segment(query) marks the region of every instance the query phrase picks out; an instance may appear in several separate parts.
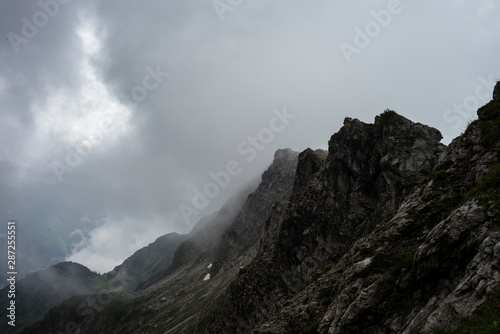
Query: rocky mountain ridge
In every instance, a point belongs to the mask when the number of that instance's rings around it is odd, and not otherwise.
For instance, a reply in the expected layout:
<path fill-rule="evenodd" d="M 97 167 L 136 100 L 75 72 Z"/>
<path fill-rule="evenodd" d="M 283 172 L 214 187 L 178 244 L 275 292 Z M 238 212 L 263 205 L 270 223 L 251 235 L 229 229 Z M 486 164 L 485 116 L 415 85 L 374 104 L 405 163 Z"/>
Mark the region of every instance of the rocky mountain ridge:
<path fill-rule="evenodd" d="M 232 285 L 235 293 L 229 295 L 230 304 L 212 321 L 213 327 L 205 332 L 247 332 L 270 316 L 260 311 L 262 307 L 270 309 L 271 313 L 280 312 L 300 287 L 316 280 L 321 274 L 324 267 L 337 261 L 352 248 L 355 241 L 369 234 L 391 212 L 395 212 L 406 195 L 411 192 L 420 178 L 430 172 L 444 146 L 439 143 L 440 135 L 437 130 L 408 120 L 392 111 L 387 111 L 375 119 L 375 124 L 367 124 L 355 119 L 345 118 L 344 127 L 330 139 L 328 153 L 308 150 L 300 153 L 293 193 L 288 202 L 277 206 L 266 222 L 266 229 L 261 240 L 261 251 L 241 276 Z M 308 322 L 294 325 L 298 317 L 290 319 L 290 329 L 308 326 Z M 266 286 L 266 294 L 257 295 L 260 286 Z M 275 279 L 269 280 L 268 273 L 275 273 Z M 230 316 L 244 314 L 241 318 Z"/>
<path fill-rule="evenodd" d="M 90 313 L 79 312 L 90 296 L 76 296 L 47 314 L 44 320 L 24 332 L 29 333 L 62 331 L 69 323 L 83 333 L 366 333 L 494 333 L 499 331 L 500 303 L 500 97 L 495 93 L 493 100 L 478 110 L 478 119 L 470 124 L 463 134 L 446 146 L 440 143 L 441 135 L 438 130 L 409 120 L 389 109 L 375 118 L 374 124 L 366 124 L 356 119 L 346 118 L 343 127 L 330 138 L 328 152 L 308 149 L 298 155 L 288 150 L 277 151 L 273 165 L 264 173 L 258 189 L 248 197 L 239 213 L 213 230 L 207 226 L 177 248 L 171 266 L 157 283 L 131 294 L 108 294 L 105 303 Z"/>
<path fill-rule="evenodd" d="M 225 291 L 219 286 L 227 286 L 236 275 L 240 267 L 250 261 L 244 250 L 254 247 L 253 242 L 258 242 L 259 226 L 263 226 L 266 218 L 274 202 L 286 199 L 292 191 L 298 153 L 288 149 L 276 151 L 273 163 L 263 174 L 259 187 L 249 195 L 241 208 L 233 202 L 225 207 L 196 226 L 186 240 L 181 243 L 173 256 L 171 264 L 161 275 L 163 279 L 151 286 L 132 295 L 116 294 L 105 296 L 75 296 L 59 307 L 55 308 L 48 313 L 44 321 L 28 328 L 24 332 L 30 333 L 51 332 L 54 320 L 58 326 L 74 325 L 72 321 L 67 321 L 68 312 L 71 319 L 80 320 L 82 332 L 102 333 L 111 331 L 107 320 L 129 312 L 134 320 L 142 322 L 144 312 L 162 320 L 163 326 L 157 326 L 156 320 L 148 321 L 148 325 L 142 325 L 140 332 L 153 332 L 166 327 L 173 333 L 177 333 L 179 326 L 188 327 L 200 322 L 205 306 L 220 303 L 219 295 Z M 225 266 L 224 273 L 214 278 L 203 280 L 220 262 L 219 257 L 224 257 L 226 263 L 233 261 L 231 266 Z M 129 281 L 131 272 L 120 270 L 121 265 L 112 272 L 125 273 L 117 282 Z M 228 247 L 235 251 L 234 254 L 244 256 L 228 256 L 219 250 L 223 247 Z M 239 233 L 245 236 L 245 241 L 234 244 L 231 239 Z M 136 253 L 150 252 L 150 250 L 143 250 Z M 252 233 L 246 230 L 251 225 Z M 235 214 L 234 208 L 239 208 Z M 99 303 L 100 298 L 105 302 Z M 134 305 L 130 309 L 127 305 Z"/>
<path fill-rule="evenodd" d="M 176 251 L 182 243 L 189 239 L 189 243 L 202 241 L 210 245 L 216 242 L 225 228 L 234 218 L 240 210 L 246 196 L 255 190 L 255 182 L 251 182 L 241 189 L 219 212 L 206 216 L 199 220 L 188 234 L 169 233 L 159 237 L 153 242 L 137 251 L 110 272 L 100 275 L 79 264 L 71 262 L 62 262 L 22 278 L 16 283 L 20 292 L 16 297 L 18 302 L 23 305 L 17 312 L 18 321 L 15 328 L 5 323 L 0 324 L 0 333 L 12 333 L 40 319 L 53 307 L 76 295 L 88 294 L 97 295 L 116 292 L 131 292 L 144 289 L 163 279 L 166 271 L 172 264 Z M 7 297 L 9 288 L 0 289 L 0 304 L 7 305 L 9 301 Z M 6 317 L 8 310 L 4 309 L 0 314 Z"/>

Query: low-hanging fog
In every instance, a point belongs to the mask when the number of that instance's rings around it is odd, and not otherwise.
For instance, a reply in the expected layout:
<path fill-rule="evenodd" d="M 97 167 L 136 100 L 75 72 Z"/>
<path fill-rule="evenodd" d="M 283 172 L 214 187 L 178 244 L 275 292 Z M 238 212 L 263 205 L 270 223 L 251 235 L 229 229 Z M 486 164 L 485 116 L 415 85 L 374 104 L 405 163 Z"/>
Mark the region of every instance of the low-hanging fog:
<path fill-rule="evenodd" d="M 3 0 L 0 4 L 0 201 L 1 235 L 6 234 L 6 221 L 14 218 L 25 230 L 25 239 L 37 238 L 40 219 L 58 213 L 60 222 L 43 230 L 56 229 L 74 237 L 78 245 L 67 258 L 101 272 L 110 270 L 134 252 L 167 232 L 188 233 L 198 219 L 213 212 L 264 171 L 278 148 L 326 148 L 330 136 L 340 128 L 346 115 L 370 122 L 388 107 L 408 118 L 440 129 L 446 144 L 463 131 L 479 106 L 490 100 L 493 84 L 499 78 L 500 30 L 500 7 L 493 0 L 465 1 L 325 1 L 307 2 L 295 0 L 135 1 Z"/>

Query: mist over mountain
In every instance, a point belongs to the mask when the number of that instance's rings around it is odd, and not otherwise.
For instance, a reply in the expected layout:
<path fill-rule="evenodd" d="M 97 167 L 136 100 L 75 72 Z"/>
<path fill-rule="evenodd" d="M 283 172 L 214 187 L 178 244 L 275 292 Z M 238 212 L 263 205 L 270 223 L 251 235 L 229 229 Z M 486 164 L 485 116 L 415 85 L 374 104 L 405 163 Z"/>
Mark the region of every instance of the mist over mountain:
<path fill-rule="evenodd" d="M 16 283 L 17 322 L 15 327 L 10 326 L 7 322 L 1 322 L 0 327 L 1 333 L 12 333 L 22 327 L 41 319 L 47 312 L 51 308 L 61 303 L 72 296 L 95 293 L 104 286 L 104 279 L 99 275 L 90 271 L 89 269 L 79 264 L 68 262 L 63 262 L 44 270 L 29 275 Z M 0 303 L 3 305 L 9 305 L 10 298 L 8 298 L 9 287 L 0 290 Z M 0 313 L 2 319 L 7 319 L 9 311 L 5 306 Z"/>
<path fill-rule="evenodd" d="M 340 1 L 190 0 L 175 1 L 31 0 L 1 0 L 0 7 L 0 250 L 0 310 L 6 311 L 17 295 L 15 330 L 48 333 L 98 331 L 196 333 L 418 332 L 477 331 L 470 324 L 478 319 L 496 328 L 489 315 L 498 312 L 490 285 L 496 287 L 495 239 L 496 225 L 496 102 L 499 94 L 500 4 L 492 0 L 430 2 L 405 0 Z"/>
<path fill-rule="evenodd" d="M 467 129 L 447 146 L 441 143 L 442 135 L 437 129 L 410 120 L 388 109 L 375 118 L 374 124 L 346 117 L 343 125 L 329 140 L 328 151 L 307 149 L 299 154 L 289 149 L 276 151 L 273 162 L 263 174 L 259 185 L 234 212 L 223 209 L 208 218 L 181 242 L 178 235 L 168 235 L 159 239 L 170 251 L 163 251 L 153 244 L 139 251 L 114 270 L 119 273 L 122 267 L 139 268 L 153 259 L 166 260 L 154 270 L 165 269 L 146 285 L 134 284 L 136 291 L 74 296 L 48 312 L 42 320 L 25 329 L 22 333 L 44 333 L 62 331 L 67 326 L 85 333 L 429 333 L 496 333 L 498 325 L 500 290 L 500 264 L 497 252 L 500 248 L 500 102 L 498 81 L 491 101 L 477 111 L 478 119 L 470 123 Z M 133 275 L 144 280 L 143 271 Z"/>
<path fill-rule="evenodd" d="M 76 213 L 61 199 L 56 197 L 47 186 L 31 186 L 26 187 L 26 196 L 18 199 L 18 203 L 23 206 L 22 210 L 12 207 L 6 212 L 0 212 L 0 217 L 8 221 L 17 221 L 17 266 L 18 278 L 22 278 L 31 273 L 44 269 L 54 264 L 64 261 L 75 249 L 77 245 L 88 237 L 91 230 L 96 227 L 98 223 L 88 224 L 83 224 L 80 216 Z M 2 272 L 0 276 L 2 280 L 0 287 L 6 285 L 7 272 Z M 7 257 L 0 257 L 0 264 L 1 268 L 7 268 Z M 0 239 L 0 244 L 7 245 Z"/>
<path fill-rule="evenodd" d="M 475 111 L 489 100 L 497 77 L 500 42 L 498 36 L 500 8 L 493 0 L 427 2 L 378 0 L 360 3 L 323 1 L 312 4 L 298 0 L 276 3 L 262 0 L 246 1 L 125 1 L 0 0 L 0 220 L 16 220 L 19 228 L 19 278 L 64 260 L 78 262 L 99 273 L 109 272 L 136 251 L 168 233 L 187 234 L 198 220 L 219 210 L 236 193 L 269 166 L 277 149 L 288 147 L 300 153 L 308 147 L 327 150 L 327 139 L 347 116 L 372 123 L 374 114 L 391 107 L 405 117 L 439 129 L 447 145 L 475 118 Z M 226 170 L 228 165 L 237 167 L 228 184 L 213 197 L 195 207 L 196 196 L 215 180 L 210 176 Z M 4 245 L 5 230 L 0 228 L 0 245 Z"/>
<path fill-rule="evenodd" d="M 24 278 L 17 276 L 20 280 L 16 284 L 16 288 L 19 292 L 15 299 L 19 306 L 16 311 L 16 316 L 21 320 L 16 323 L 16 327 L 9 326 L 8 323 L 2 323 L 1 333 L 12 333 L 40 319 L 53 307 L 74 296 L 88 294 L 96 296 L 114 292 L 131 292 L 141 290 L 159 281 L 165 277 L 167 270 L 176 265 L 171 265 L 175 254 L 177 262 L 185 261 L 177 250 L 181 244 L 185 247 L 195 245 L 196 249 L 209 246 L 217 243 L 223 230 L 231 223 L 240 210 L 248 195 L 254 191 L 259 182 L 253 181 L 246 185 L 218 211 L 199 220 L 189 234 L 170 233 L 159 237 L 149 245 L 140 249 L 111 271 L 103 274 L 98 274 L 79 264 L 71 262 L 63 262 L 32 274 Z M 10 286 L 0 289 L 0 303 L 9 305 Z M 4 318 L 10 313 L 5 307 L 0 313 Z M 183 245 L 185 240 L 189 240 L 189 244 Z"/>

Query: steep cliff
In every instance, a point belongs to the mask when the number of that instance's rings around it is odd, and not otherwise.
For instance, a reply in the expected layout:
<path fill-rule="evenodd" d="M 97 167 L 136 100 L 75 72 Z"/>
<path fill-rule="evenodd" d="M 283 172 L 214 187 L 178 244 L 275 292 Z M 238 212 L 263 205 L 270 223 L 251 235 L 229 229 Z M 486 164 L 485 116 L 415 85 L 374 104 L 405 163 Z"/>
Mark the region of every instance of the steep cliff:
<path fill-rule="evenodd" d="M 287 280 L 289 288 L 276 305 L 280 305 L 275 314 L 267 314 L 268 320 L 255 326 L 258 333 L 466 333 L 498 333 L 500 278 L 499 256 L 500 246 L 500 168 L 499 161 L 500 103 L 497 97 L 478 111 L 479 120 L 475 121 L 441 153 L 442 146 L 432 141 L 412 138 L 410 130 L 407 140 L 401 137 L 396 140 L 401 146 L 388 151 L 392 157 L 378 159 L 378 164 L 366 164 L 364 154 L 357 149 L 370 143 L 353 147 L 350 143 L 360 137 L 345 137 L 338 143 L 339 135 L 349 131 L 345 128 L 332 137 L 325 170 L 330 171 L 326 185 L 334 191 L 335 205 L 345 203 L 339 220 L 330 225 L 325 223 L 323 230 L 336 232 L 348 223 L 351 227 L 349 237 L 358 230 L 358 235 L 346 240 L 356 240 L 340 258 L 331 257 L 331 263 L 324 257 L 317 276 L 303 274 L 298 261 L 285 268 L 304 280 L 294 292 L 293 280 Z M 309 257 L 321 253 L 310 247 L 309 235 L 319 224 L 308 219 L 304 230 L 300 229 L 290 238 L 290 228 L 283 232 L 284 222 L 296 216 L 297 209 L 290 210 L 293 200 L 288 207 L 271 217 L 269 225 L 274 225 L 274 246 L 278 251 L 283 243 L 282 235 L 288 234 L 285 240 L 295 239 Z M 374 147 L 387 147 L 389 137 L 381 136 L 380 141 L 374 140 Z M 347 127 L 354 122 L 358 128 L 357 133 L 362 133 L 367 125 L 347 119 Z M 287 249 L 289 259 L 298 258 L 301 252 Z M 380 183 L 376 182 L 377 169 L 384 177 Z M 345 233 L 340 233 L 333 239 L 345 241 Z M 434 131 L 426 129 L 433 139 L 439 138 Z M 393 123 L 396 115 L 384 113 L 382 119 L 390 115 Z M 311 240 L 322 240 L 318 231 Z M 377 150 L 369 157 L 374 158 L 381 150 Z M 261 306 L 268 300 L 266 296 L 260 302 Z M 291 276 L 281 275 L 284 280 Z"/>
<path fill-rule="evenodd" d="M 260 184 L 230 221 L 225 220 L 212 230 L 203 227 L 177 250 L 171 266 L 162 279 L 146 289 L 130 294 L 111 294 L 96 308 L 92 308 L 89 296 L 74 297 L 49 313 L 44 320 L 25 333 L 61 331 L 69 324 L 85 333 L 402 333 L 499 333 L 500 300 L 500 99 L 496 93 L 493 100 L 478 110 L 478 120 L 471 123 L 463 134 L 446 146 L 440 143 L 441 135 L 438 130 L 409 120 L 389 109 L 375 118 L 374 124 L 366 124 L 356 119 L 346 118 L 343 126 L 329 141 L 328 151 L 308 149 L 298 155 L 289 150 L 278 150 L 273 163 L 263 175 Z"/>
<path fill-rule="evenodd" d="M 104 296 L 76 296 L 50 311 L 43 321 L 30 327 L 24 333 L 35 333 L 64 331 L 66 326 L 77 328 L 86 333 L 188 333 L 205 323 L 224 302 L 224 291 L 236 276 L 240 267 L 251 260 L 250 252 L 255 248 L 266 219 L 275 202 L 285 200 L 290 196 L 294 182 L 298 153 L 291 150 L 277 150 L 273 162 L 263 174 L 261 182 L 255 191 L 248 196 L 237 212 L 233 212 L 235 203 L 228 205 L 194 230 L 175 252 L 170 267 L 162 274 L 159 282 L 143 290 L 130 294 L 111 294 Z M 231 248 L 231 254 L 221 250 Z"/>
<path fill-rule="evenodd" d="M 351 249 L 355 241 L 371 233 L 379 223 L 397 211 L 404 199 L 413 192 L 419 179 L 431 171 L 444 147 L 439 141 L 441 137 L 437 130 L 408 120 L 389 110 L 376 118 L 375 124 L 367 124 L 355 119 L 346 118 L 343 127 L 330 139 L 328 152 L 306 150 L 300 154 L 296 178 L 292 195 L 286 204 L 277 204 L 266 222 L 266 228 L 261 239 L 260 251 L 252 262 L 240 271 L 238 278 L 231 284 L 226 305 L 214 318 L 206 333 L 248 332 L 270 316 L 281 312 L 283 307 L 306 285 L 318 280 L 324 267 L 337 262 Z M 302 324 L 296 322 L 301 319 L 295 315 L 288 321 L 289 330 L 308 326 L 311 320 L 306 317 Z"/>

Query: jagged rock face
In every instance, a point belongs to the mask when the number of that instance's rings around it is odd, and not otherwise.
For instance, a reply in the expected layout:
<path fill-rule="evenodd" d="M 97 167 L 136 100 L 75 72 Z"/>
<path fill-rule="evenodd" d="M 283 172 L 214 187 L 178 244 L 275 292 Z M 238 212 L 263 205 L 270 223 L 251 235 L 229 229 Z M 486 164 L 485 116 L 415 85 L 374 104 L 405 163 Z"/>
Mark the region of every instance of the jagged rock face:
<path fill-rule="evenodd" d="M 463 319 L 475 314 L 484 303 L 498 297 L 500 289 L 500 129 L 500 104 L 498 97 L 478 111 L 479 120 L 472 122 L 466 131 L 446 147 L 440 143 L 441 135 L 436 129 L 411 121 L 389 110 L 376 118 L 374 124 L 367 124 L 355 119 L 346 118 L 343 127 L 330 138 L 328 152 L 308 149 L 298 155 L 287 150 L 276 152 L 274 164 L 264 173 L 260 187 L 250 196 L 217 245 L 207 244 L 162 280 L 139 295 L 121 296 L 130 306 L 119 320 L 111 321 L 108 313 L 98 312 L 92 326 L 84 323 L 80 330 L 88 332 L 119 332 L 126 328 L 136 328 L 153 333 L 352 333 L 392 333 L 421 334 L 459 328 Z M 68 308 L 53 316 L 54 323 L 72 315 Z M 46 322 L 44 330 L 59 330 L 63 327 Z M 201 282 L 208 271 L 212 275 L 209 281 Z"/>
<path fill-rule="evenodd" d="M 453 212 L 445 219 L 436 225 L 425 237 L 424 243 L 418 248 L 415 255 L 416 271 L 416 276 L 417 280 L 433 275 L 442 276 L 446 274 L 450 275 L 449 271 L 457 268 L 457 259 L 465 260 L 465 266 L 470 260 L 470 254 L 467 254 L 467 250 L 476 248 L 488 233 L 491 226 L 485 225 L 486 218 L 483 208 L 479 206 L 474 202 L 469 202 Z M 453 274 L 449 276 L 457 276 Z"/>
<path fill-rule="evenodd" d="M 437 130 L 408 120 L 391 111 L 377 118 L 374 124 L 366 124 L 360 121 L 347 118 L 342 129 L 331 138 L 328 152 L 308 149 L 300 154 L 293 193 L 287 204 L 276 205 L 266 224 L 266 228 L 262 236 L 260 252 L 232 285 L 228 295 L 229 305 L 222 310 L 205 333 L 218 332 L 247 332 L 279 309 L 286 301 L 293 297 L 299 283 L 313 281 L 321 275 L 324 265 L 338 261 L 352 246 L 356 239 L 369 234 L 388 212 L 395 212 L 403 200 L 414 190 L 419 179 L 431 171 L 444 147 L 439 141 L 442 137 Z M 289 317 L 285 332 L 294 330 L 296 322 Z M 222 314 L 241 315 L 223 318 Z"/>
<path fill-rule="evenodd" d="M 68 323 L 77 327 L 83 333 L 117 333 L 130 332 L 132 327 L 139 333 L 192 333 L 194 327 L 200 331 L 206 329 L 206 319 L 224 300 L 222 295 L 237 275 L 240 266 L 248 263 L 256 253 L 260 236 L 264 227 L 267 216 L 275 202 L 286 200 L 292 191 L 297 163 L 298 153 L 288 149 L 276 151 L 273 163 L 262 175 L 262 180 L 256 190 L 246 198 L 238 214 L 233 214 L 234 203 L 225 207 L 194 229 L 187 240 L 180 245 L 175 254 L 171 265 L 160 281 L 145 289 L 129 295 L 114 295 L 110 297 L 92 298 L 85 296 L 76 297 L 68 301 L 57 311 L 50 312 L 46 320 L 26 333 L 35 333 L 64 332 Z M 122 265 L 115 270 L 120 274 L 126 266 Z M 134 258 L 132 262 L 137 263 L 141 258 Z M 149 249 L 137 253 L 147 253 Z M 204 279 L 210 273 L 210 279 Z M 165 257 L 172 257 L 169 252 Z M 75 318 L 80 321 L 75 325 Z"/>
<path fill-rule="evenodd" d="M 313 151 L 312 149 L 308 148 L 304 152 L 300 153 L 297 171 L 294 184 L 294 190 L 298 192 L 298 189 L 307 185 L 311 181 L 311 177 L 315 174 L 323 169 L 325 161 L 326 161 L 327 153 L 326 151 L 320 150 Z"/>
<path fill-rule="evenodd" d="M 500 97 L 500 81 L 498 81 L 495 86 L 493 92 L 493 99 L 497 99 L 495 98 Z"/>
<path fill-rule="evenodd" d="M 364 206 L 381 200 L 384 207 L 390 210 L 395 210 L 421 177 L 431 171 L 440 153 L 444 150 L 444 145 L 439 143 L 442 137 L 438 130 L 409 120 L 390 111 L 386 111 L 382 116 L 377 116 L 374 124 L 366 124 L 356 119 L 345 118 L 344 127 L 329 140 L 329 179 L 332 190 L 336 195 L 338 201 L 348 206 L 352 193 L 361 190 L 366 196 L 363 201 L 351 207 Z"/>
<path fill-rule="evenodd" d="M 327 177 L 329 188 L 339 206 L 339 210 L 345 213 L 349 224 L 340 223 L 341 235 L 342 240 L 348 238 L 352 240 L 370 232 L 383 216 L 387 217 L 395 212 L 404 198 L 413 191 L 418 180 L 431 171 L 439 155 L 444 150 L 444 145 L 440 143 L 441 135 L 438 130 L 418 123 L 414 123 L 403 117 L 391 111 L 386 111 L 381 116 L 377 116 L 374 124 L 366 124 L 356 119 L 346 118 L 343 128 L 330 139 L 327 172 Z"/>
<path fill-rule="evenodd" d="M 479 247 L 476 254 L 472 260 L 468 265 L 465 273 L 453 291 L 444 297 L 438 296 L 431 299 L 404 331 L 405 334 L 414 333 L 424 333 L 431 332 L 437 325 L 445 329 L 450 322 L 457 323 L 462 319 L 469 317 L 491 296 L 497 294 L 500 281 L 499 277 L 500 259 L 500 232 L 493 232 L 488 237 L 484 238 L 482 243 Z"/>
<path fill-rule="evenodd" d="M 439 329 L 453 329 L 459 327 L 462 319 L 469 317 L 486 301 L 496 297 L 500 288 L 500 269 L 496 255 L 500 248 L 498 227 L 500 223 L 498 188 L 498 170 L 500 143 L 487 143 L 487 135 L 499 116 L 494 104 L 487 109 L 490 118 L 472 123 L 462 136 L 454 140 L 440 155 L 430 159 L 434 165 L 433 172 L 418 180 L 419 187 L 408 193 L 402 192 L 401 204 L 391 219 L 382 219 L 371 233 L 357 239 L 333 269 L 327 270 L 316 280 L 312 280 L 304 290 L 288 299 L 280 314 L 261 325 L 257 333 L 295 333 L 297 328 L 313 329 L 320 333 L 400 333 L 411 334 L 430 333 Z M 344 158 L 344 162 L 360 160 L 366 163 L 350 164 L 357 168 L 350 174 L 365 175 L 375 171 L 378 165 L 367 162 L 362 151 L 351 145 L 349 151 L 354 158 Z M 360 145 L 368 136 L 369 130 L 361 122 L 349 120 L 362 135 L 355 138 Z M 334 183 L 351 186 L 349 196 L 357 187 L 350 181 Z"/>
<path fill-rule="evenodd" d="M 240 212 L 236 217 L 228 229 L 223 234 L 215 252 L 214 266 L 212 271 L 215 275 L 221 270 L 227 269 L 236 266 L 246 265 L 256 253 L 259 239 L 263 229 L 267 217 L 270 213 L 274 202 L 284 201 L 291 195 L 297 167 L 298 152 L 288 149 L 281 149 L 276 151 L 273 164 L 263 173 L 261 182 L 257 190 L 248 197 Z"/>

